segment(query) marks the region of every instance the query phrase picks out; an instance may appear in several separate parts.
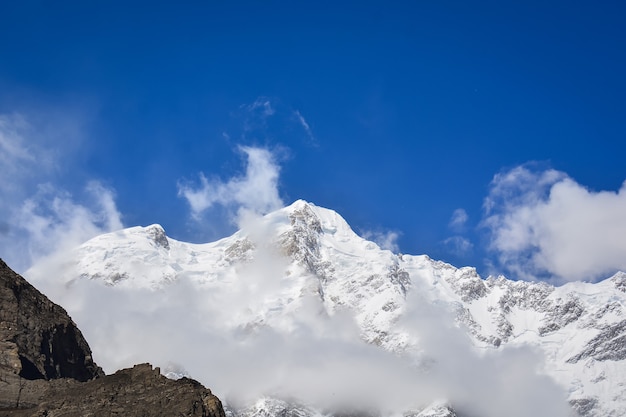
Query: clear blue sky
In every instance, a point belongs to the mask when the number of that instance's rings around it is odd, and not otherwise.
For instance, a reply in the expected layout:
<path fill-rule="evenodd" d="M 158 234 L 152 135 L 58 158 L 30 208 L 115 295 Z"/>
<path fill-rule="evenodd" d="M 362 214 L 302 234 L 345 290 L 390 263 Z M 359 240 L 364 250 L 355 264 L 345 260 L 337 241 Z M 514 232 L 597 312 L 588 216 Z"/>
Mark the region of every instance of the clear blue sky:
<path fill-rule="evenodd" d="M 239 146 L 267 149 L 280 172 L 277 189 L 284 204 L 301 198 L 340 212 L 357 232 L 374 236 L 397 232 L 396 249 L 404 253 L 425 254 L 458 265 L 475 265 L 482 273 L 571 278 L 565 265 L 590 249 L 558 253 L 569 242 L 596 233 L 591 242 L 608 242 L 617 253 L 592 265 L 580 265 L 587 280 L 625 267 L 626 241 L 611 232 L 626 227 L 625 192 L 619 192 L 626 175 L 626 7 L 620 2 L 471 2 L 431 1 L 371 2 L 203 1 L 191 2 L 27 1 L 3 2 L 0 6 L 0 104 L 3 162 L 0 230 L 6 250 L 8 237 L 27 234 L 36 240 L 35 222 L 23 220 L 28 201 L 31 212 L 56 224 L 64 221 L 53 201 L 66 201 L 95 210 L 84 188 L 95 181 L 111 193 L 124 226 L 161 223 L 172 238 L 200 242 L 223 236 L 233 230 L 224 211 L 213 209 L 194 219 L 180 191 L 181 184 L 199 185 L 200 172 L 214 182 L 244 175 L 247 156 Z M 607 213 L 570 236 L 571 228 L 605 209 Z M 571 185 L 562 202 L 551 198 L 554 185 Z M 552 226 L 554 219 L 571 221 L 555 232 Z"/>

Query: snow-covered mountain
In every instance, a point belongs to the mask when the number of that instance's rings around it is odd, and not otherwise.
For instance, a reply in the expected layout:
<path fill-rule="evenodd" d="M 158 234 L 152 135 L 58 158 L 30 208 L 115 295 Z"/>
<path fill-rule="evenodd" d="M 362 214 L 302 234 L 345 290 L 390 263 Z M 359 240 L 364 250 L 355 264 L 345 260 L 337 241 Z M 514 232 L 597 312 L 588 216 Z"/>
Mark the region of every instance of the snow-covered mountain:
<path fill-rule="evenodd" d="M 170 239 L 160 225 L 131 228 L 93 238 L 60 260 L 37 265 L 25 274 L 55 300 L 65 306 L 84 332 L 93 349 L 96 360 L 106 369 L 118 368 L 141 356 L 166 368 L 164 361 L 190 374 L 212 388 L 229 403 L 231 416 L 307 416 L 341 410 L 422 417 L 481 416 L 618 416 L 626 415 L 626 274 L 620 273 L 599 283 L 571 283 L 561 286 L 509 280 L 503 277 L 481 278 L 473 267 L 457 268 L 424 256 L 394 254 L 358 236 L 336 212 L 298 200 L 290 206 L 247 222 L 235 235 L 208 244 L 190 244 Z"/>

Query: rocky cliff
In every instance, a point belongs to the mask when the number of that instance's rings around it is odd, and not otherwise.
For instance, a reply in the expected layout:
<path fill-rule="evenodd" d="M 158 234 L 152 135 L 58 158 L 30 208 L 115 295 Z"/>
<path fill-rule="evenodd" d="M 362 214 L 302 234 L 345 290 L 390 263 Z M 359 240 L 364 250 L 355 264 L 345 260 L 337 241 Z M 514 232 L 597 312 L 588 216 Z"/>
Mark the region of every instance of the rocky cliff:
<path fill-rule="evenodd" d="M 64 309 L 52 302 L 0 260 L 0 417 L 53 416 L 73 417 L 92 416 L 175 416 L 225 417 L 220 400 L 198 382 L 187 378 L 172 380 L 161 375 L 159 370 L 146 363 L 119 371 L 112 375 L 106 376 L 93 360 L 90 348 L 80 331 Z"/>
<path fill-rule="evenodd" d="M 124 369 L 113 374 L 85 382 L 68 379 L 53 380 L 32 388 L 41 389 L 37 405 L 32 405 L 28 408 L 0 410 L 0 417 L 42 417 L 127 416 L 178 416 L 201 417 L 225 417 L 221 403 L 211 392 L 196 381 L 186 378 L 171 380 L 161 375 L 159 368 L 154 368 L 149 364 L 140 364 L 128 369 Z"/>
<path fill-rule="evenodd" d="M 63 378 L 70 378 L 80 381 L 86 381 L 103 374 L 101 369 L 94 363 L 89 346 L 80 331 L 64 309 L 52 302 L 20 276 L 10 269 L 1 259 L 0 262 L 0 348 L 2 352 L 0 367 L 6 372 L 14 373 L 27 380 Z"/>

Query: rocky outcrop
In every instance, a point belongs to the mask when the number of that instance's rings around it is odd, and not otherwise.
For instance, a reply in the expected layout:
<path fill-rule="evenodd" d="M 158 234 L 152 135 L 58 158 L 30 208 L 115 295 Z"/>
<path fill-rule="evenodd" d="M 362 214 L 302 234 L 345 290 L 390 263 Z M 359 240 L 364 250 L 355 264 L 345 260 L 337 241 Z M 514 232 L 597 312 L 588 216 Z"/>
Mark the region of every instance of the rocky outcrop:
<path fill-rule="evenodd" d="M 592 358 L 597 361 L 607 361 L 605 360 L 620 361 L 626 359 L 626 319 L 621 322 L 605 327 L 598 335 L 588 342 L 587 346 L 581 352 L 567 360 L 568 363 L 574 363 L 588 358 Z"/>
<path fill-rule="evenodd" d="M 90 349 L 82 334 L 65 310 L 51 301 L 0 260 L 0 349 L 2 353 L 0 359 L 0 368 L 5 372 L 13 372 L 25 380 L 64 378 L 70 378 L 80 381 L 86 381 L 103 374 L 102 370 L 94 363 Z"/>
<path fill-rule="evenodd" d="M 197 381 L 187 378 L 173 380 L 161 375 L 159 368 L 154 368 L 149 364 L 141 364 L 115 373 L 86 382 L 66 378 L 47 381 L 41 380 L 32 381 L 23 379 L 14 384 L 4 381 L 3 402 L 0 408 L 0 417 L 58 417 L 109 416 L 177 416 L 200 417 L 225 417 L 221 401 Z"/>
<path fill-rule="evenodd" d="M 154 368 L 149 364 L 142 364 L 106 376 L 93 360 L 89 346 L 80 331 L 64 309 L 53 303 L 0 260 L 0 417 L 32 417 L 135 416 L 158 416 L 225 417 L 221 401 L 197 381 L 187 378 L 173 380 L 161 375 L 159 368 Z"/>
<path fill-rule="evenodd" d="M 154 368 L 149 364 L 141 364 L 128 369 L 124 369 L 110 375 L 82 383 L 75 380 L 65 379 L 50 381 L 39 399 L 39 404 L 29 409 L 0 410 L 0 416 L 15 417 L 20 416 L 41 417 L 126 416 L 156 416 L 225 417 L 221 402 L 210 391 L 194 380 L 186 378 L 171 380 L 161 375 L 159 368 Z"/>

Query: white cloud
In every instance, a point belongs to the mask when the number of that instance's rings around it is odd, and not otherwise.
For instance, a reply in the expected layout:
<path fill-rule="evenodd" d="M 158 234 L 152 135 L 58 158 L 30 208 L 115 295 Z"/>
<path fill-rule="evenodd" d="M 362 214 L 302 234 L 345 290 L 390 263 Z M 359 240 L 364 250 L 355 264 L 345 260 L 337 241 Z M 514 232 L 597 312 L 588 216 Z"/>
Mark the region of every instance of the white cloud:
<path fill-rule="evenodd" d="M 245 212 L 250 212 L 262 214 L 281 208 L 283 203 L 279 196 L 278 185 L 280 167 L 276 164 L 274 156 L 269 150 L 263 148 L 249 147 L 239 147 L 240 151 L 244 153 L 247 159 L 246 171 L 243 175 L 237 176 L 225 181 L 207 179 L 201 172 L 200 177 L 200 187 L 195 187 L 179 183 L 179 195 L 185 198 L 189 204 L 194 218 L 199 219 L 204 212 L 215 205 L 220 205 L 229 207 L 236 206 L 239 218 Z"/>
<path fill-rule="evenodd" d="M 274 115 L 276 111 L 273 107 L 270 99 L 266 97 L 260 97 L 251 104 L 243 106 L 250 112 L 259 112 L 262 116 L 266 117 Z"/>
<path fill-rule="evenodd" d="M 113 191 L 96 182 L 90 182 L 86 188 L 86 195 L 81 203 L 77 202 L 68 192 L 56 189 L 51 184 L 41 185 L 37 193 L 23 202 L 19 209 L 13 212 L 11 218 L 14 231 L 9 239 L 2 239 L 0 242 L 9 256 L 11 264 L 16 270 L 23 270 L 37 262 L 43 262 L 80 244 L 97 235 L 122 228 L 121 216 L 115 204 Z"/>
<path fill-rule="evenodd" d="M 400 233 L 395 231 L 366 231 L 362 233 L 362 238 L 375 242 L 380 248 L 384 249 L 389 250 L 394 253 L 399 253 L 399 246 L 397 242 L 400 236 Z"/>
<path fill-rule="evenodd" d="M 248 146 L 258 146 L 262 144 L 267 147 L 271 144 L 290 144 L 294 143 L 305 144 L 311 147 L 319 146 L 312 128 L 300 110 L 294 108 L 288 104 L 275 97 L 266 97 L 260 96 L 253 103 L 240 105 L 238 110 L 231 114 L 230 126 L 223 135 L 228 141 L 232 140 Z"/>
<path fill-rule="evenodd" d="M 472 251 L 473 245 L 470 240 L 460 235 L 456 235 L 445 239 L 443 243 L 450 252 L 458 256 L 462 256 L 467 254 Z"/>
<path fill-rule="evenodd" d="M 40 139 L 36 137 L 34 129 L 22 115 L 17 113 L 9 115 L 0 115 L 0 191 L 4 194 L 5 200 L 18 197 L 22 194 L 26 182 L 31 181 L 41 175 L 47 173 L 53 168 L 54 150 L 43 147 Z"/>
<path fill-rule="evenodd" d="M 96 182 L 90 182 L 77 198 L 56 184 L 61 165 L 67 169 L 67 161 L 76 147 L 80 136 L 76 122 L 52 112 L 55 117 L 34 117 L 35 123 L 23 114 L 0 115 L 0 254 L 11 267 L 22 273 L 35 262 L 80 243 L 100 233 L 121 228 L 122 224 L 114 199 L 113 191 Z"/>
<path fill-rule="evenodd" d="M 459 208 L 453 211 L 449 225 L 450 228 L 455 231 L 460 231 L 464 228 L 468 218 L 467 212 L 463 208 Z"/>
<path fill-rule="evenodd" d="M 352 312 L 346 308 L 329 315 L 323 301 L 314 290 L 301 298 L 300 285 L 291 285 L 301 277 L 285 273 L 288 260 L 266 246 L 247 264 L 241 264 L 228 273 L 228 285 L 196 284 L 193 280 L 181 279 L 157 291 L 106 286 L 96 280 L 76 280 L 70 285 L 49 279 L 49 269 L 43 275 L 47 292 L 68 309 L 91 344 L 95 360 L 109 372 L 140 362 L 149 361 L 159 367 L 175 362 L 209 387 L 224 400 L 238 404 L 270 395 L 294 399 L 326 408 L 342 406 L 374 407 L 386 412 L 398 413 L 445 398 L 455 406 L 459 414 L 489 417 L 568 416 L 565 394 L 551 379 L 541 375 L 543 359 L 540 353 L 529 348 L 513 348 L 478 352 L 461 329 L 454 326 L 454 313 L 426 298 L 427 289 L 417 280 L 409 291 L 405 316 L 390 330 L 403 332 L 418 339 L 418 352 L 400 355 L 364 343 Z M 263 308 L 268 303 L 275 303 L 277 310 Z M 317 277 L 310 276 L 313 289 Z"/>
<path fill-rule="evenodd" d="M 398 323 L 400 328 L 419 338 L 419 348 L 424 359 L 423 366 L 427 371 L 420 376 L 421 382 L 435 398 L 448 398 L 460 415 L 482 416 L 487 417 L 567 416 L 571 415 L 564 390 L 548 377 L 542 374 L 545 359 L 541 352 L 529 347 L 504 347 L 497 350 L 486 350 L 479 352 L 473 345 L 465 331 L 454 325 L 456 314 L 439 303 L 426 300 L 428 288 L 414 281 L 415 286 L 407 296 L 407 310 Z"/>
<path fill-rule="evenodd" d="M 0 115 L 0 159 L 2 163 L 1 167 L 6 168 L 7 164 L 11 164 L 14 159 L 16 162 L 23 161 L 33 161 L 34 157 L 28 149 L 21 132 L 29 127 L 23 117 L 18 114 L 13 115 Z"/>
<path fill-rule="evenodd" d="M 258 97 L 253 103 L 241 105 L 238 113 L 233 115 L 237 119 L 236 123 L 238 124 L 237 129 L 241 129 L 241 136 L 240 140 L 244 140 L 249 139 L 255 141 L 261 139 L 266 133 L 268 129 L 270 121 L 275 118 L 277 111 L 276 104 L 272 103 L 272 99 L 265 97 Z"/>
<path fill-rule="evenodd" d="M 617 191 L 592 191 L 577 183 L 565 173 L 550 169 L 538 170 L 529 165 L 524 165 L 494 176 L 488 196 L 485 200 L 485 217 L 482 224 L 491 232 L 490 248 L 497 253 L 499 264 L 516 277 L 530 279 L 547 275 L 559 281 L 592 280 L 605 277 L 617 270 L 626 270 L 626 183 Z"/>
<path fill-rule="evenodd" d="M 294 113 L 298 120 L 302 126 L 307 132 L 307 133 L 311 134 L 311 130 L 309 124 L 298 110 L 295 110 Z"/>
<path fill-rule="evenodd" d="M 459 208 L 453 211 L 451 218 L 448 224 L 449 229 L 456 233 L 455 235 L 445 239 L 442 243 L 446 250 L 450 253 L 457 256 L 464 256 L 471 252 L 473 248 L 472 242 L 466 237 L 462 236 L 465 231 L 467 222 L 469 217 L 466 211 L 461 208 Z"/>
<path fill-rule="evenodd" d="M 294 114 L 297 120 L 303 129 L 304 129 L 305 133 L 309 140 L 309 143 L 313 145 L 317 145 L 317 142 L 311 128 L 309 124 L 299 110 L 294 110 Z"/>

